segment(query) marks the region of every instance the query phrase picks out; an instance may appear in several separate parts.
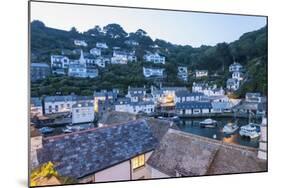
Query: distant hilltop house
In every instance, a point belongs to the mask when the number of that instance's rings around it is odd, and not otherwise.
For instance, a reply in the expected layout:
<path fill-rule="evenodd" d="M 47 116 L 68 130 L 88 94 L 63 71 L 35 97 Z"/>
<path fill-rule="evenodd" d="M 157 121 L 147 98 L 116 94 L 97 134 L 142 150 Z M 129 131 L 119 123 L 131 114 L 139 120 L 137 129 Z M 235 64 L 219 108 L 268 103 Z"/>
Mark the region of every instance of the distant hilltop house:
<path fill-rule="evenodd" d="M 66 56 L 62 55 L 51 55 L 51 64 L 52 72 L 54 73 L 61 74 L 65 74 L 65 72 L 60 70 L 67 69 L 68 69 L 70 63 L 70 59 Z M 58 70 L 60 71 L 57 71 Z"/>
<path fill-rule="evenodd" d="M 195 70 L 195 77 L 198 78 L 207 77 L 208 75 L 208 71 L 206 70 Z"/>
<path fill-rule="evenodd" d="M 97 42 L 96 45 L 97 48 L 107 49 L 108 47 L 106 43 L 101 42 Z"/>
<path fill-rule="evenodd" d="M 65 96 L 47 96 L 43 99 L 42 104 L 43 102 L 43 113 L 46 114 L 58 113 L 67 112 L 71 112 L 72 110 L 72 106 L 78 102 L 85 102 L 94 103 L 94 98 L 91 96 L 83 96 L 71 95 L 67 95 Z"/>
<path fill-rule="evenodd" d="M 133 52 L 129 52 L 118 50 L 113 50 L 113 54 L 111 59 L 111 63 L 114 64 L 127 64 L 129 62 L 137 61 L 137 59 L 135 55 L 135 54 L 134 50 Z"/>
<path fill-rule="evenodd" d="M 31 82 L 33 82 L 47 78 L 51 73 L 50 68 L 51 67 L 47 64 L 45 63 L 31 63 L 30 73 L 31 75 Z"/>
<path fill-rule="evenodd" d="M 178 69 L 177 77 L 182 80 L 184 81 L 188 81 L 188 72 L 187 67 L 179 66 Z"/>
<path fill-rule="evenodd" d="M 153 77 L 163 77 L 164 75 L 164 70 L 166 69 L 162 68 L 149 68 L 143 67 L 143 74 L 146 78 Z"/>
<path fill-rule="evenodd" d="M 147 62 L 152 62 L 156 64 L 165 64 L 165 57 L 163 56 L 161 56 L 157 53 L 148 53 L 144 55 L 143 59 Z"/>
<path fill-rule="evenodd" d="M 239 89 L 241 85 L 243 80 L 244 80 L 243 67 L 242 65 L 236 62 L 235 62 L 229 66 L 229 72 L 232 73 L 232 78 L 229 78 L 227 81 L 227 86 L 226 86 L 228 90 L 233 91 L 235 91 Z"/>
<path fill-rule="evenodd" d="M 97 69 L 89 68 L 87 66 L 86 61 L 83 54 L 83 53 L 82 49 L 81 52 L 80 59 L 74 63 L 70 64 L 69 67 L 68 72 L 68 76 L 73 77 L 88 78 L 86 77 L 93 78 L 94 78 L 98 76 L 98 71 Z"/>
<path fill-rule="evenodd" d="M 243 66 L 240 64 L 236 62 L 235 62 L 229 66 L 229 72 L 238 72 L 243 70 Z"/>
<path fill-rule="evenodd" d="M 139 44 L 137 41 L 133 40 L 126 40 L 125 43 L 126 44 L 130 46 L 138 46 Z"/>
<path fill-rule="evenodd" d="M 77 46 L 82 46 L 86 47 L 89 45 L 83 40 L 76 40 L 78 39 L 74 40 L 74 44 Z"/>
<path fill-rule="evenodd" d="M 101 49 L 97 48 L 94 48 L 90 49 L 90 54 L 91 54 L 95 56 L 101 56 Z"/>
<path fill-rule="evenodd" d="M 193 82 L 192 88 L 192 92 L 198 92 L 202 93 L 207 96 L 220 96 L 225 94 L 225 92 L 223 88 L 221 86 L 219 89 L 215 83 L 213 86 L 211 86 L 207 83 L 199 83 Z"/>
<path fill-rule="evenodd" d="M 93 122 L 94 118 L 95 118 L 94 113 L 94 104 L 91 102 L 78 102 L 72 106 L 72 122 L 73 124 L 82 123 Z"/>

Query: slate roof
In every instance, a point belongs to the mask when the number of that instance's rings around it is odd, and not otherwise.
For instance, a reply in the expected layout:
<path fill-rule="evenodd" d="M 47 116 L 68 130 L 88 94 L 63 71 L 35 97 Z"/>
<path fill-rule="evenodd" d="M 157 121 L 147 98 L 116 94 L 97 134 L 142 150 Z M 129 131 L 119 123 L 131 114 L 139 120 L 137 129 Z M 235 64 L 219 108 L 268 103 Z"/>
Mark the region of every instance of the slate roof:
<path fill-rule="evenodd" d="M 67 176 L 77 178 L 81 178 L 99 171 L 122 162 L 128 160 L 137 155 L 148 152 L 154 149 L 157 143 L 156 137 L 155 139 L 150 128 L 144 121 L 135 121 L 122 124 L 107 127 L 92 129 L 84 131 L 51 137 L 44 138 L 43 143 L 43 148 L 38 150 L 38 160 L 40 164 L 49 161 L 54 162 L 56 170 L 63 176 Z"/>
<path fill-rule="evenodd" d="M 85 96 L 69 95 L 62 96 L 56 95 L 58 96 L 46 96 L 44 99 L 45 102 L 52 102 L 67 101 L 80 101 L 89 100 L 93 100 L 93 97 L 91 96 Z"/>
<path fill-rule="evenodd" d="M 180 102 L 176 103 L 176 109 L 210 109 L 212 108 L 212 104 L 210 102 L 206 102 L 192 101 L 188 101 L 184 102 Z"/>
<path fill-rule="evenodd" d="M 176 177 L 177 172 L 184 176 L 196 176 L 203 175 L 236 173 L 251 172 L 266 171 L 267 169 L 266 161 L 257 159 L 257 149 L 238 145 L 225 143 L 216 140 L 203 137 L 180 131 L 172 129 L 169 129 L 162 139 L 159 145 L 152 154 L 147 163 L 152 167 L 172 177 Z"/>
<path fill-rule="evenodd" d="M 175 93 L 176 97 L 190 97 L 195 96 L 193 97 L 200 96 L 198 97 L 203 96 L 204 96 L 204 94 L 199 92 L 195 92 L 183 91 L 178 91 Z"/>

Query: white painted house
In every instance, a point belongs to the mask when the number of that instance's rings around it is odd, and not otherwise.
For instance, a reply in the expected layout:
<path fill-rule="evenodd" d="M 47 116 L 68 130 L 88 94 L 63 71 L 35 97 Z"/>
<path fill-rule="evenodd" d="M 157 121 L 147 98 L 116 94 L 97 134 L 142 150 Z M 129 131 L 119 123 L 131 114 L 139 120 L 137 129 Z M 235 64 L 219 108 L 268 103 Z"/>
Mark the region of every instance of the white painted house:
<path fill-rule="evenodd" d="M 93 103 L 87 102 L 78 102 L 72 106 L 72 122 L 73 124 L 82 123 L 92 122 L 93 121 L 95 116 L 94 115 L 94 107 Z"/>
<path fill-rule="evenodd" d="M 211 86 L 207 83 L 199 83 L 193 82 L 192 88 L 192 92 L 198 92 L 202 93 L 207 96 L 220 96 L 225 94 L 225 92 L 223 88 L 222 87 L 218 88 L 216 84 L 215 84 Z"/>
<path fill-rule="evenodd" d="M 155 110 L 155 106 L 154 102 L 150 101 L 142 101 L 134 102 L 122 100 L 120 100 L 116 102 L 115 107 L 115 111 L 124 112 L 133 113 L 131 114 L 136 114 L 142 112 L 149 114 L 154 112 Z"/>
<path fill-rule="evenodd" d="M 244 76 L 242 72 L 240 71 L 234 71 L 232 74 L 232 78 L 235 79 L 239 80 L 237 81 L 242 81 L 244 78 Z"/>
<path fill-rule="evenodd" d="M 237 72 L 242 71 L 243 67 L 242 65 L 236 62 L 235 62 L 229 66 L 229 72 Z"/>
<path fill-rule="evenodd" d="M 200 78 L 208 76 L 208 71 L 206 70 L 196 70 L 195 72 L 195 76 L 196 78 Z"/>
<path fill-rule="evenodd" d="M 187 67 L 181 66 L 179 66 L 178 69 L 178 73 L 177 74 L 178 78 L 184 81 L 187 81 L 188 79 L 188 72 Z"/>
<path fill-rule="evenodd" d="M 59 55 L 51 55 L 51 68 L 54 69 L 67 69 L 69 65 L 70 61 L 70 60 L 67 56 Z"/>
<path fill-rule="evenodd" d="M 89 45 L 83 40 L 74 40 L 74 44 L 77 46 L 82 46 L 86 47 Z"/>
<path fill-rule="evenodd" d="M 94 55 L 95 56 L 101 56 L 101 49 L 99 48 L 94 48 L 90 49 L 90 54 Z"/>
<path fill-rule="evenodd" d="M 240 85 L 240 84 L 239 80 L 231 78 L 230 77 L 227 81 L 227 89 L 235 91 L 239 89 Z"/>
<path fill-rule="evenodd" d="M 147 54 L 143 56 L 145 57 L 143 57 L 146 62 L 152 62 L 156 64 L 165 64 L 165 57 L 163 56 L 161 56 L 157 53 L 149 53 Z"/>
<path fill-rule="evenodd" d="M 164 70 L 166 69 L 162 68 L 149 68 L 143 67 L 143 74 L 146 78 L 151 77 L 163 77 L 164 75 Z"/>
<path fill-rule="evenodd" d="M 81 52 L 80 59 L 74 63 L 69 65 L 68 74 L 68 76 L 73 77 L 77 77 L 84 78 L 88 77 L 90 78 L 94 78 L 98 76 L 98 70 L 96 69 L 91 68 L 87 68 L 87 62 L 85 58 L 84 57 L 82 49 Z"/>
<path fill-rule="evenodd" d="M 97 42 L 96 45 L 97 48 L 107 49 L 108 47 L 106 43 L 101 42 Z"/>

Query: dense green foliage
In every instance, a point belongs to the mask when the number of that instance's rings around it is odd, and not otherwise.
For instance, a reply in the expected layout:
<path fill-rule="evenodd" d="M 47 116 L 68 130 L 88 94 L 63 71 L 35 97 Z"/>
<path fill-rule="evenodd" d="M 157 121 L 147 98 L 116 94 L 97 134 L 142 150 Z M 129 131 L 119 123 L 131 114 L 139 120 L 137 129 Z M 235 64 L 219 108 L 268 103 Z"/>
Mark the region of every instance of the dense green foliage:
<path fill-rule="evenodd" d="M 156 79 L 144 79 L 142 72 L 142 66 L 152 66 L 162 67 L 166 69 L 165 73 L 166 77 L 161 81 L 163 85 L 172 86 L 181 86 L 183 85 L 190 86 L 194 80 L 193 74 L 195 69 L 205 69 L 209 71 L 209 77 L 204 79 L 216 83 L 220 86 L 225 87 L 226 79 L 230 77 L 228 70 L 229 65 L 233 63 L 234 58 L 245 67 L 247 79 L 244 85 L 235 93 L 238 97 L 244 96 L 245 92 L 260 92 L 267 95 L 267 26 L 255 31 L 243 34 L 239 39 L 231 43 L 220 43 L 214 46 L 202 46 L 198 48 L 194 48 L 188 45 L 175 45 L 160 39 L 152 40 L 144 31 L 140 29 L 132 33 L 126 33 L 120 25 L 116 24 L 110 24 L 101 29 L 98 25 L 81 34 L 74 27 L 69 31 L 65 31 L 46 27 L 41 21 L 33 21 L 31 24 L 31 43 L 32 61 L 37 62 L 45 62 L 50 63 L 50 54 L 61 54 L 62 50 L 67 51 L 71 51 L 78 48 L 73 43 L 73 39 L 81 39 L 87 41 L 89 47 L 83 47 L 83 50 L 88 51 L 95 46 L 95 42 L 106 42 L 110 48 L 102 53 L 109 55 L 111 53 L 112 47 L 117 46 L 123 49 L 135 50 L 138 60 L 142 60 L 145 51 L 157 51 L 166 57 L 166 64 L 161 66 L 150 63 L 145 63 L 141 61 L 124 65 L 109 65 L 104 69 L 99 69 L 99 77 L 92 79 L 84 79 L 52 76 L 38 83 L 31 84 L 31 96 L 37 96 L 59 94 L 69 94 L 72 92 L 83 95 L 91 95 L 94 90 L 105 89 L 119 88 L 121 93 L 125 93 L 128 85 L 135 86 L 140 86 L 147 85 L 148 87 L 152 84 L 157 85 L 160 81 Z M 177 78 L 177 65 L 187 66 L 189 71 L 189 83 L 184 83 Z M 132 46 L 125 44 L 125 41 L 130 39 L 139 42 L 139 46 Z M 159 45 L 155 49 L 153 45 Z"/>

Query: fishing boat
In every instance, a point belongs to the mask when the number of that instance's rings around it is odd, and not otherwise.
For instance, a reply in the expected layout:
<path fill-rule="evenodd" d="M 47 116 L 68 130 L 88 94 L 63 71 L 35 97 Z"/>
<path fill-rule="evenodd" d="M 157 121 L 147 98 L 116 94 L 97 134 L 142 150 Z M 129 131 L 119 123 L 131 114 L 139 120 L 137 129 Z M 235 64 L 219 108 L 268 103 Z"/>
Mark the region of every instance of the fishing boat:
<path fill-rule="evenodd" d="M 223 127 L 222 132 L 227 134 L 231 134 L 238 130 L 239 128 L 239 126 L 235 123 L 228 123 Z"/>
<path fill-rule="evenodd" d="M 45 134 L 52 133 L 54 130 L 54 128 L 46 127 L 44 127 L 38 130 L 43 134 Z"/>
<path fill-rule="evenodd" d="M 216 126 L 217 125 L 217 121 L 216 121 L 212 119 L 205 119 L 205 120 L 200 122 L 200 126 L 206 128 L 204 127 L 208 128 L 212 128 Z"/>
<path fill-rule="evenodd" d="M 246 125 L 241 127 L 239 133 L 241 136 L 250 137 L 252 139 L 258 138 L 260 136 L 260 132 L 258 132 L 257 125 L 258 124 L 250 123 Z"/>

